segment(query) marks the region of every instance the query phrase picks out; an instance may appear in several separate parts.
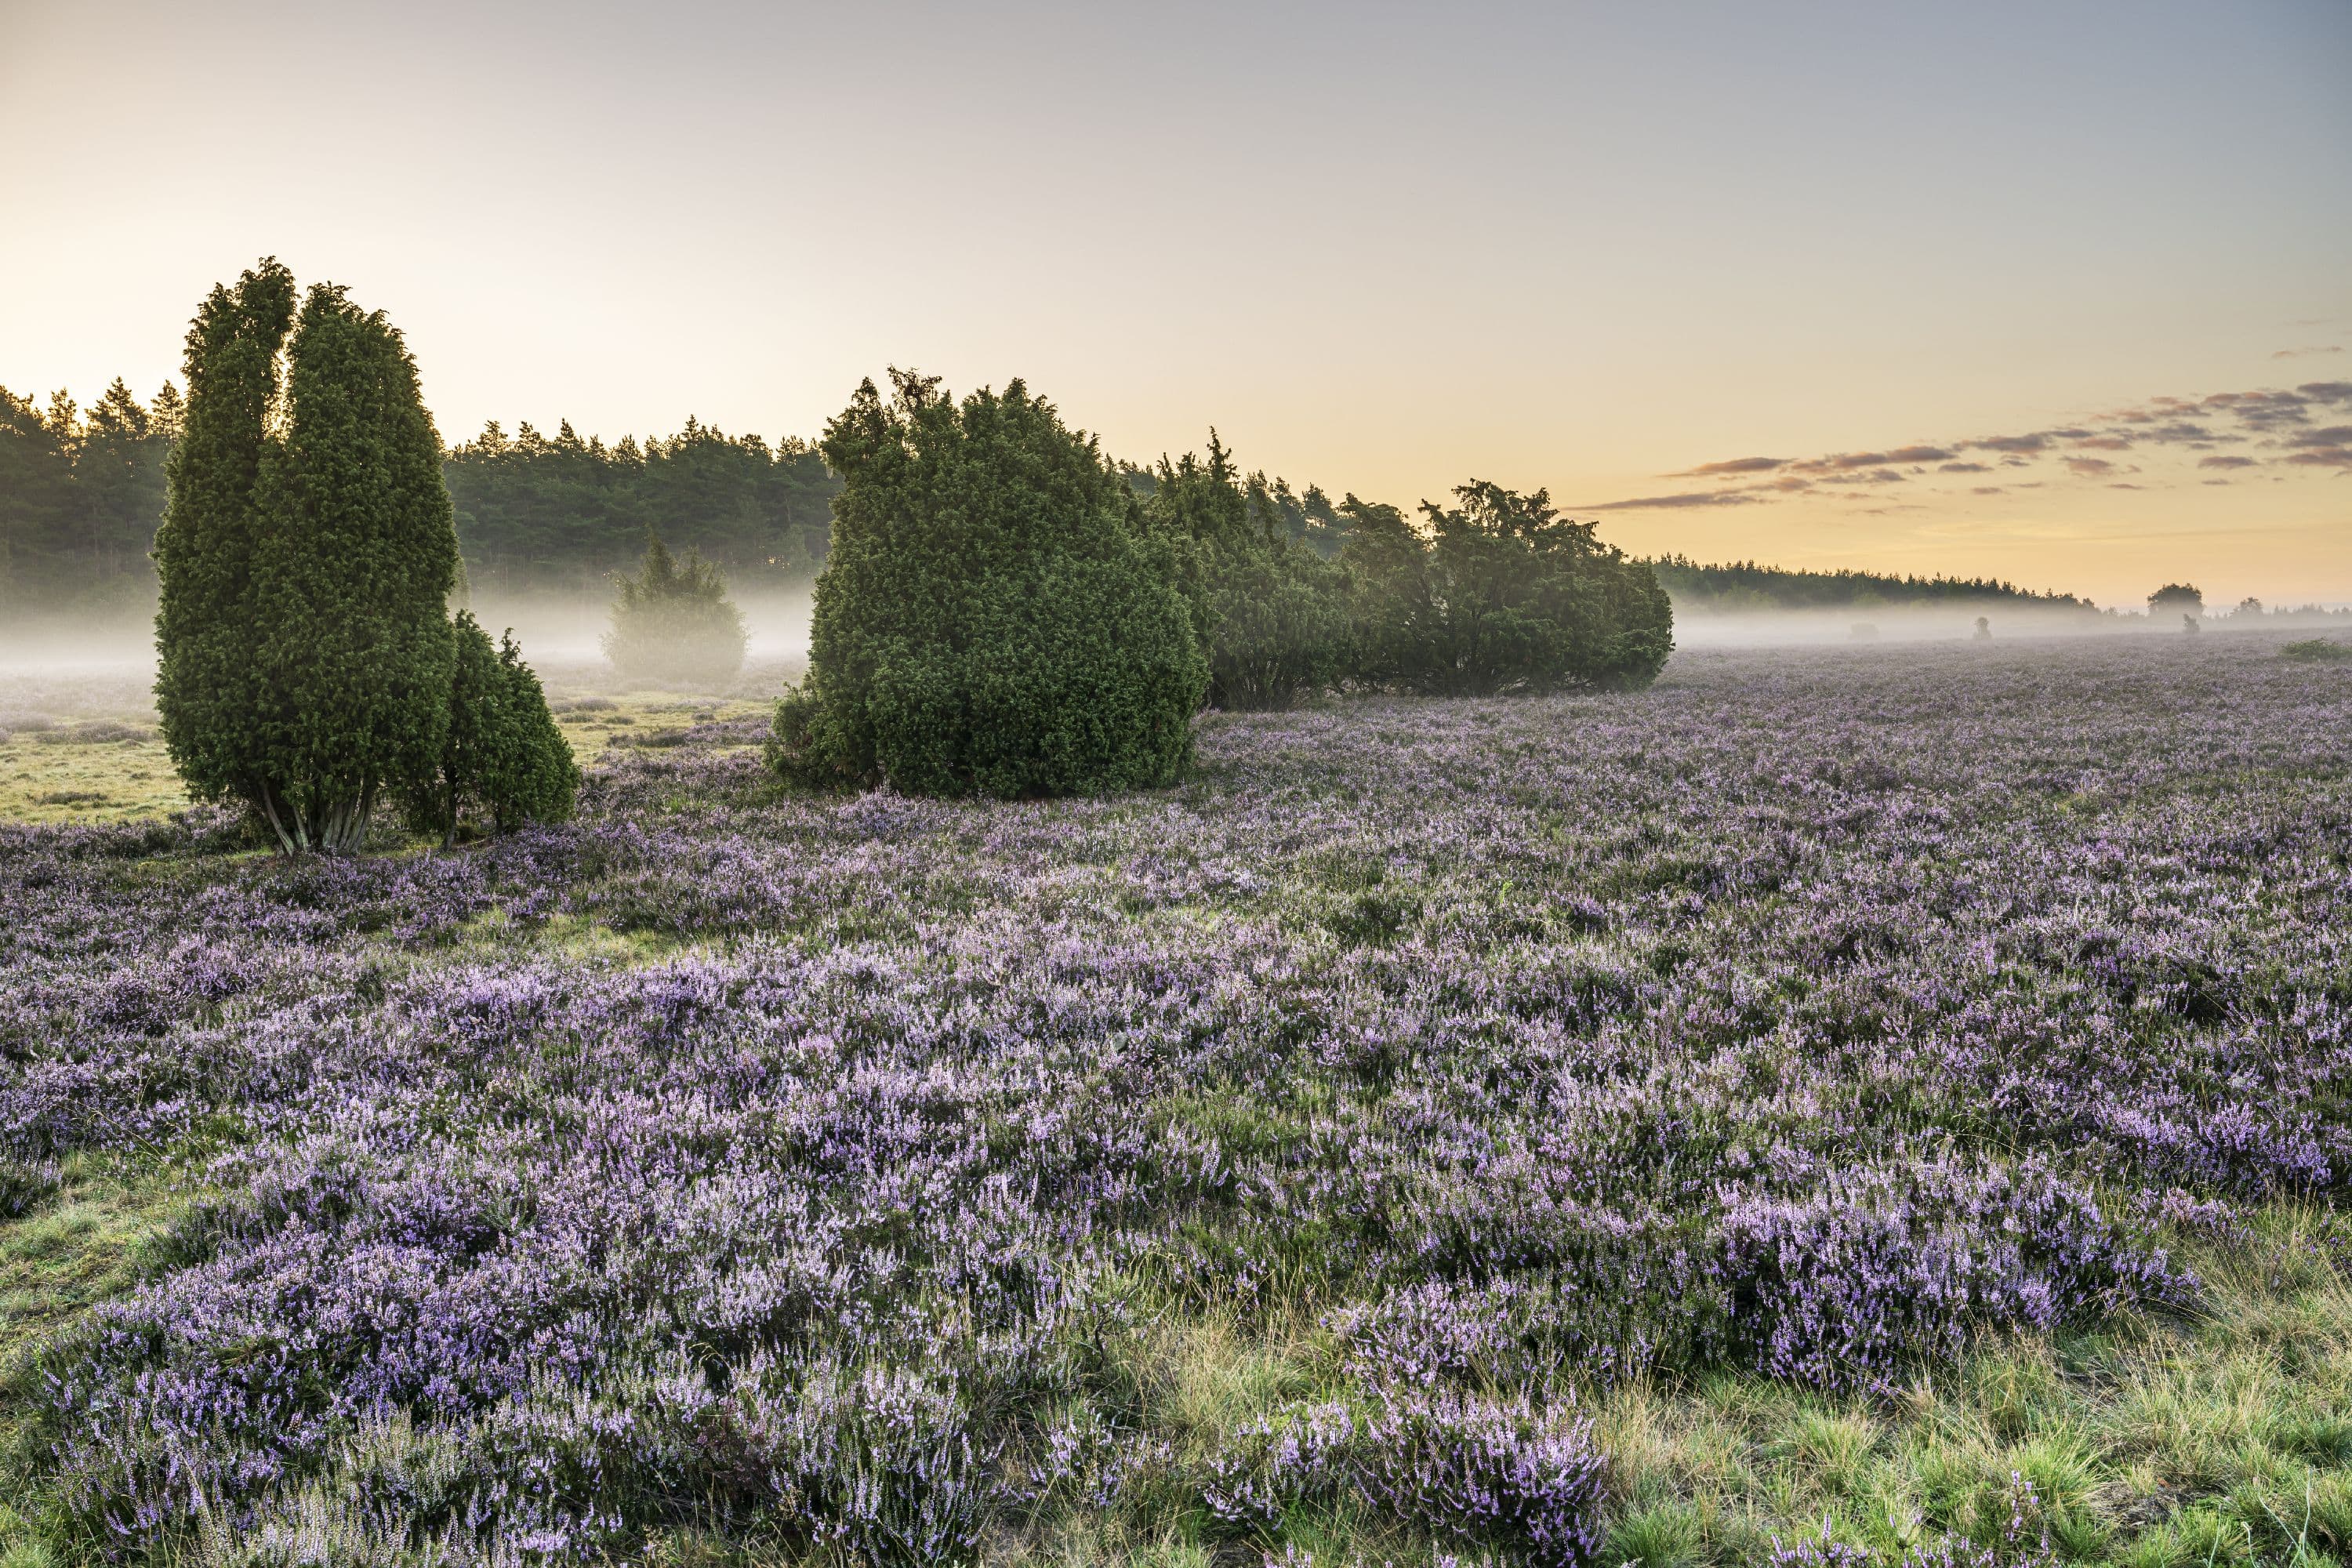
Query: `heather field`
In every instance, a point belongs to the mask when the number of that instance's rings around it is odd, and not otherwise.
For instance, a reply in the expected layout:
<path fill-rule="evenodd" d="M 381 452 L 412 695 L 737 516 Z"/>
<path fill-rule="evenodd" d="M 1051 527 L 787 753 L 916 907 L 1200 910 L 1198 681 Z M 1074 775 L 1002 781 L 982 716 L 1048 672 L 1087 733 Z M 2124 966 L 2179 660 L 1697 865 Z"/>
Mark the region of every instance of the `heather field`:
<path fill-rule="evenodd" d="M 765 713 L 745 702 L 552 696 L 590 773 L 576 822 L 443 854 L 388 836 L 364 858 L 277 860 L 221 816 L 154 811 L 167 771 L 131 696 L 40 719 L 0 755 L 22 815 L 119 816 L 0 829 L 0 1562 L 911 1563 L 2115 1564 L 2352 1563 L 2352 666 L 2281 657 L 2275 636 L 1680 653 L 1645 695 L 1482 700 L 1360 700 L 1202 723 L 1196 769 L 1171 791 L 1011 805 L 786 794 L 760 765 Z"/>

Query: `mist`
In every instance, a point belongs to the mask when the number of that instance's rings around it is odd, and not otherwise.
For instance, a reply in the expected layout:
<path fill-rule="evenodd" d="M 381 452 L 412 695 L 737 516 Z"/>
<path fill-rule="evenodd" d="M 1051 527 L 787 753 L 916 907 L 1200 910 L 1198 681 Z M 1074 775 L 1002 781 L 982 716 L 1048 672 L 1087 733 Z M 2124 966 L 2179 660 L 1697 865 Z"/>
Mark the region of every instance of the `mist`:
<path fill-rule="evenodd" d="M 600 647 L 611 616 L 610 595 L 549 591 L 501 595 L 478 593 L 452 607 L 469 609 L 492 636 L 511 628 L 526 659 L 550 682 L 568 688 L 607 689 L 657 689 L 646 683 L 627 681 L 612 669 Z M 98 616 L 72 611 L 16 616 L 0 630 L 0 678 L 87 676 L 110 682 L 151 682 L 156 663 L 152 607 Z M 795 670 L 805 666 L 813 601 L 809 586 L 730 593 L 743 616 L 748 637 L 743 672 L 713 689 L 712 695 L 735 695 L 751 671 Z"/>
<path fill-rule="evenodd" d="M 1978 639 L 1978 617 L 1982 617 L 1992 640 L 2029 637 L 2073 637 L 2145 634 L 2154 628 L 2145 618 L 2111 616 L 2079 609 L 1990 601 L 1946 601 L 1919 605 L 1868 605 L 1779 610 L 1749 608 L 1717 610 L 1675 601 L 1675 637 L 1678 647 L 1724 647 L 1947 642 Z"/>

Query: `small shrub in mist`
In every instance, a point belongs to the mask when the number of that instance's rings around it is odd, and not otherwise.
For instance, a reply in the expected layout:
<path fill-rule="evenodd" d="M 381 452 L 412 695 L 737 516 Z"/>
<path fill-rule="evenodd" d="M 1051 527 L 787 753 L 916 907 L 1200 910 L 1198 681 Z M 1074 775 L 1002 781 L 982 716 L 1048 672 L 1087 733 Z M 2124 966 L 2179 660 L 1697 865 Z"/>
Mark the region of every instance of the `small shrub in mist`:
<path fill-rule="evenodd" d="M 807 785 L 887 784 L 908 794 L 1015 797 L 1109 791 L 1170 783 L 1191 755 L 1190 721 L 1206 691 L 1207 671 L 1183 598 L 1151 561 L 1137 501 L 1092 439 L 1066 426 L 1052 405 L 1014 380 L 1000 394 L 982 389 L 956 403 L 929 377 L 893 370 L 893 396 L 886 403 L 869 380 L 829 426 L 820 449 L 844 482 L 828 562 L 816 584 L 809 675 L 778 707 L 770 762 L 786 779 Z"/>
<path fill-rule="evenodd" d="M 1397 509 L 1348 499 L 1341 509 L 1351 525 L 1341 560 L 1350 577 L 1360 675 L 1365 681 L 1436 694 L 1640 689 L 1653 681 L 1673 649 L 1673 611 L 1652 567 L 1595 540 L 1595 525 L 1559 518 L 1543 489 L 1526 496 L 1481 480 L 1457 489 L 1454 509 L 1424 503 L 1425 530 L 1416 530 Z"/>
<path fill-rule="evenodd" d="M 169 462 L 167 510 L 155 547 L 159 580 L 157 705 L 170 753 L 195 798 L 248 805 L 283 851 L 357 849 L 379 790 L 429 771 L 444 748 L 455 646 L 444 605 L 456 580 L 457 549 L 451 505 L 441 478 L 441 443 L 419 396 L 415 363 L 382 312 L 364 312 L 336 285 L 314 285 L 297 310 L 295 283 L 285 267 L 268 258 L 205 300 L 187 336 L 185 427 Z"/>
<path fill-rule="evenodd" d="M 730 599 L 722 573 L 690 548 L 682 558 L 674 558 L 658 536 L 651 538 L 636 575 L 618 579 L 610 629 L 602 641 L 604 651 L 618 672 L 629 678 L 686 683 L 710 683 L 730 679 L 741 667 L 748 640 L 741 615 Z"/>
<path fill-rule="evenodd" d="M 1209 702 L 1225 709 L 1278 709 L 1338 683 L 1348 671 L 1350 652 L 1344 571 L 1286 533 L 1263 486 L 1245 491 L 1213 429 L 1205 463 L 1189 452 L 1172 464 L 1163 457 L 1144 510 L 1158 544 L 1170 557 L 1167 570 L 1184 594 L 1211 673 Z"/>
<path fill-rule="evenodd" d="M 445 847 L 456 841 L 465 815 L 471 811 L 502 832 L 530 822 L 553 822 L 570 816 L 580 779 L 579 768 L 548 707 L 541 684 L 509 632 L 496 647 L 469 613 L 460 613 L 455 623 L 456 652 L 446 739 L 439 766 L 404 789 L 403 808 L 413 829 L 441 834 Z"/>
<path fill-rule="evenodd" d="M 2319 663 L 2333 662 L 2352 662 L 2352 644 L 2324 638 L 2313 638 L 2289 642 L 2280 648 L 2280 658 L 2293 661 Z"/>

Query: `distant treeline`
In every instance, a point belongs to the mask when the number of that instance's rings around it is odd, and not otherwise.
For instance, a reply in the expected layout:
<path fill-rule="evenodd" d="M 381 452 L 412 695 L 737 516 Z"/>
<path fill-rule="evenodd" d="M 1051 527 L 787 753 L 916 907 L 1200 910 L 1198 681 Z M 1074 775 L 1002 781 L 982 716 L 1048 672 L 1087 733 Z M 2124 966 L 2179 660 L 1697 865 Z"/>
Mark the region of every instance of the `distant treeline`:
<path fill-rule="evenodd" d="M 640 560 L 649 533 L 719 565 L 738 586 L 806 584 L 821 568 L 829 546 L 832 502 L 842 488 L 814 447 L 803 439 L 734 436 L 693 418 L 673 437 L 581 438 L 566 421 L 550 437 L 525 422 L 509 434 L 496 421 L 447 453 L 444 464 L 470 588 L 499 594 L 553 590 L 600 595 Z M 44 405 L 0 388 L 0 603 L 57 609 L 140 612 L 153 600 L 155 576 L 148 555 L 163 506 L 165 458 L 181 427 L 183 397 L 171 383 L 144 405 L 119 380 L 88 410 L 59 392 Z M 1349 525 L 1323 490 L 1255 473 L 1238 482 L 1259 525 L 1330 559 L 1339 553 Z M 1138 496 L 1150 498 L 1160 482 L 1154 468 L 1121 463 L 1118 471 Z"/>
<path fill-rule="evenodd" d="M 163 508 L 165 458 L 182 426 L 183 398 L 168 382 L 152 401 L 142 405 L 120 379 L 86 412 L 60 391 L 43 407 L 0 386 L 0 605 L 91 611 L 135 608 L 152 602 L 155 578 L 149 554 Z"/>
<path fill-rule="evenodd" d="M 772 447 L 757 435 L 731 436 L 690 417 L 683 430 L 669 438 L 581 439 L 566 421 L 551 438 L 525 422 L 509 437 L 494 422 L 447 455 L 444 468 L 471 584 L 492 591 L 598 587 L 607 575 L 635 566 L 651 531 L 679 551 L 693 550 L 740 584 L 803 583 L 814 576 L 827 551 L 832 501 L 841 488 L 812 445 L 788 437 Z"/>
<path fill-rule="evenodd" d="M 510 436 L 496 422 L 446 453 L 444 463 L 469 587 L 496 594 L 554 591 L 601 595 L 642 557 L 649 533 L 717 564 L 739 586 L 805 584 L 824 563 L 840 482 L 808 440 L 732 436 L 691 417 L 675 437 L 584 440 L 564 421 L 551 437 L 524 422 Z M 59 391 L 43 405 L 0 387 L 0 605 L 81 613 L 142 613 L 153 602 L 155 576 L 149 554 L 164 500 L 164 460 L 181 428 L 184 398 L 171 383 L 144 404 L 119 379 L 87 410 Z M 2024 607 L 2099 614 L 2092 602 L 2070 594 L 2025 590 L 2000 579 L 1788 570 L 1749 561 L 1708 564 L 1675 553 L 1645 562 L 1685 613 L 1708 614 L 1997 602 Z M 1353 531 L 1353 510 L 1318 489 L 1255 472 L 1234 479 L 1258 530 L 1334 561 Z M 1147 501 L 1164 483 L 1160 469 L 1121 462 L 1117 472 Z M 2306 619 L 2322 611 L 2268 612 Z"/>
<path fill-rule="evenodd" d="M 496 423 L 446 454 L 444 464 L 470 585 L 493 591 L 608 591 L 607 576 L 635 566 L 652 531 L 679 551 L 693 549 L 742 584 L 805 583 L 823 563 L 838 482 L 806 442 L 729 435 L 692 418 L 676 437 L 605 443 L 579 437 L 566 423 L 551 438 L 524 423 L 510 437 Z M 164 503 L 166 457 L 181 428 L 183 396 L 170 383 L 144 405 L 119 380 L 88 410 L 59 392 L 44 405 L 0 388 L 0 604 L 64 610 L 138 611 L 153 602 L 155 577 L 149 555 Z"/>
<path fill-rule="evenodd" d="M 1706 565 L 1676 553 L 1649 560 L 1659 581 L 1681 609 L 1714 613 L 1914 605 L 1958 602 L 2000 601 L 2018 605 L 2088 612 L 2096 610 L 2091 602 L 2070 594 L 2032 592 L 1998 579 L 1896 575 L 1853 570 L 1828 572 L 1793 570 L 1745 562 Z"/>

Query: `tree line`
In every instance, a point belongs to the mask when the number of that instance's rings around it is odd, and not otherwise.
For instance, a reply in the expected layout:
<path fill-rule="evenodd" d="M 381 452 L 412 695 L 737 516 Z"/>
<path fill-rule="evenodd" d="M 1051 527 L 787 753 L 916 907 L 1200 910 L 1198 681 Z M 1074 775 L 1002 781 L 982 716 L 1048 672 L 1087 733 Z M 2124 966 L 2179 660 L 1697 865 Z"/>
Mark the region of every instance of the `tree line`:
<path fill-rule="evenodd" d="M 710 563 L 738 584 L 804 585 L 822 569 L 831 544 L 833 502 L 842 485 L 814 442 L 730 434 L 691 417 L 674 437 L 581 438 L 567 420 L 550 437 L 525 421 L 510 434 L 496 421 L 441 458 L 469 585 L 499 594 L 553 590 L 602 594 L 607 580 L 637 563 L 650 536 Z M 87 410 L 58 391 L 43 406 L 0 387 L 0 602 L 141 610 L 153 593 L 149 553 L 164 500 L 164 459 L 184 422 L 184 398 L 170 382 L 143 405 L 120 378 Z M 1672 553 L 1646 559 L 1660 584 L 1686 613 L 1918 605 L 1972 601 L 2090 613 L 2096 606 L 2073 594 L 2029 591 L 1997 578 L 1789 570 L 1748 561 L 1704 563 Z M 1259 472 L 1241 474 L 1214 442 L 1203 463 L 1215 468 L 1216 509 L 1334 561 L 1363 521 L 1363 504 Z M 1147 505 L 1194 509 L 1207 494 L 1201 475 L 1174 465 L 1113 464 L 1119 479 Z"/>
<path fill-rule="evenodd" d="M 810 441 L 730 434 L 691 416 L 674 437 L 582 437 L 563 420 L 551 437 L 523 421 L 510 433 L 496 420 L 442 456 L 443 479 L 452 500 L 467 585 L 494 593 L 602 592 L 607 579 L 636 565 L 650 536 L 711 564 L 739 585 L 805 585 L 822 567 L 830 543 L 832 502 L 842 484 Z M 172 382 L 143 404 L 120 378 L 87 410 L 60 390 L 45 405 L 0 387 L 0 602 L 143 613 L 155 590 L 150 554 L 165 500 L 165 461 L 184 423 L 184 397 Z M 1235 481 L 1252 518 L 1327 558 L 1338 555 L 1349 522 L 1323 490 L 1255 473 Z M 1152 496 L 1162 480 L 1158 468 L 1120 462 L 1118 475 L 1140 498 Z"/>
<path fill-rule="evenodd" d="M 2023 590 L 2003 580 L 1983 577 L 1897 575 L 1847 569 L 1825 572 L 1785 569 L 1748 561 L 1707 564 L 1677 553 L 1647 560 L 1660 582 L 1683 609 L 1706 613 L 1920 605 L 1961 602 L 2004 602 L 2015 605 L 2093 612 L 2093 602 L 2070 594 Z"/>
<path fill-rule="evenodd" d="M 691 417 L 677 436 L 606 442 L 578 437 L 567 421 L 551 438 L 525 422 L 510 436 L 497 423 L 438 456 L 442 480 L 453 502 L 467 583 L 499 592 L 593 589 L 636 562 L 650 533 L 698 554 L 740 582 L 807 583 L 823 563 L 837 481 L 808 442 L 730 435 Z M 167 458 L 184 424 L 184 397 L 172 382 L 143 404 L 120 378 L 87 410 L 59 391 L 45 405 L 0 387 L 0 604 L 143 612 L 155 593 L 151 553 L 165 505 Z"/>

